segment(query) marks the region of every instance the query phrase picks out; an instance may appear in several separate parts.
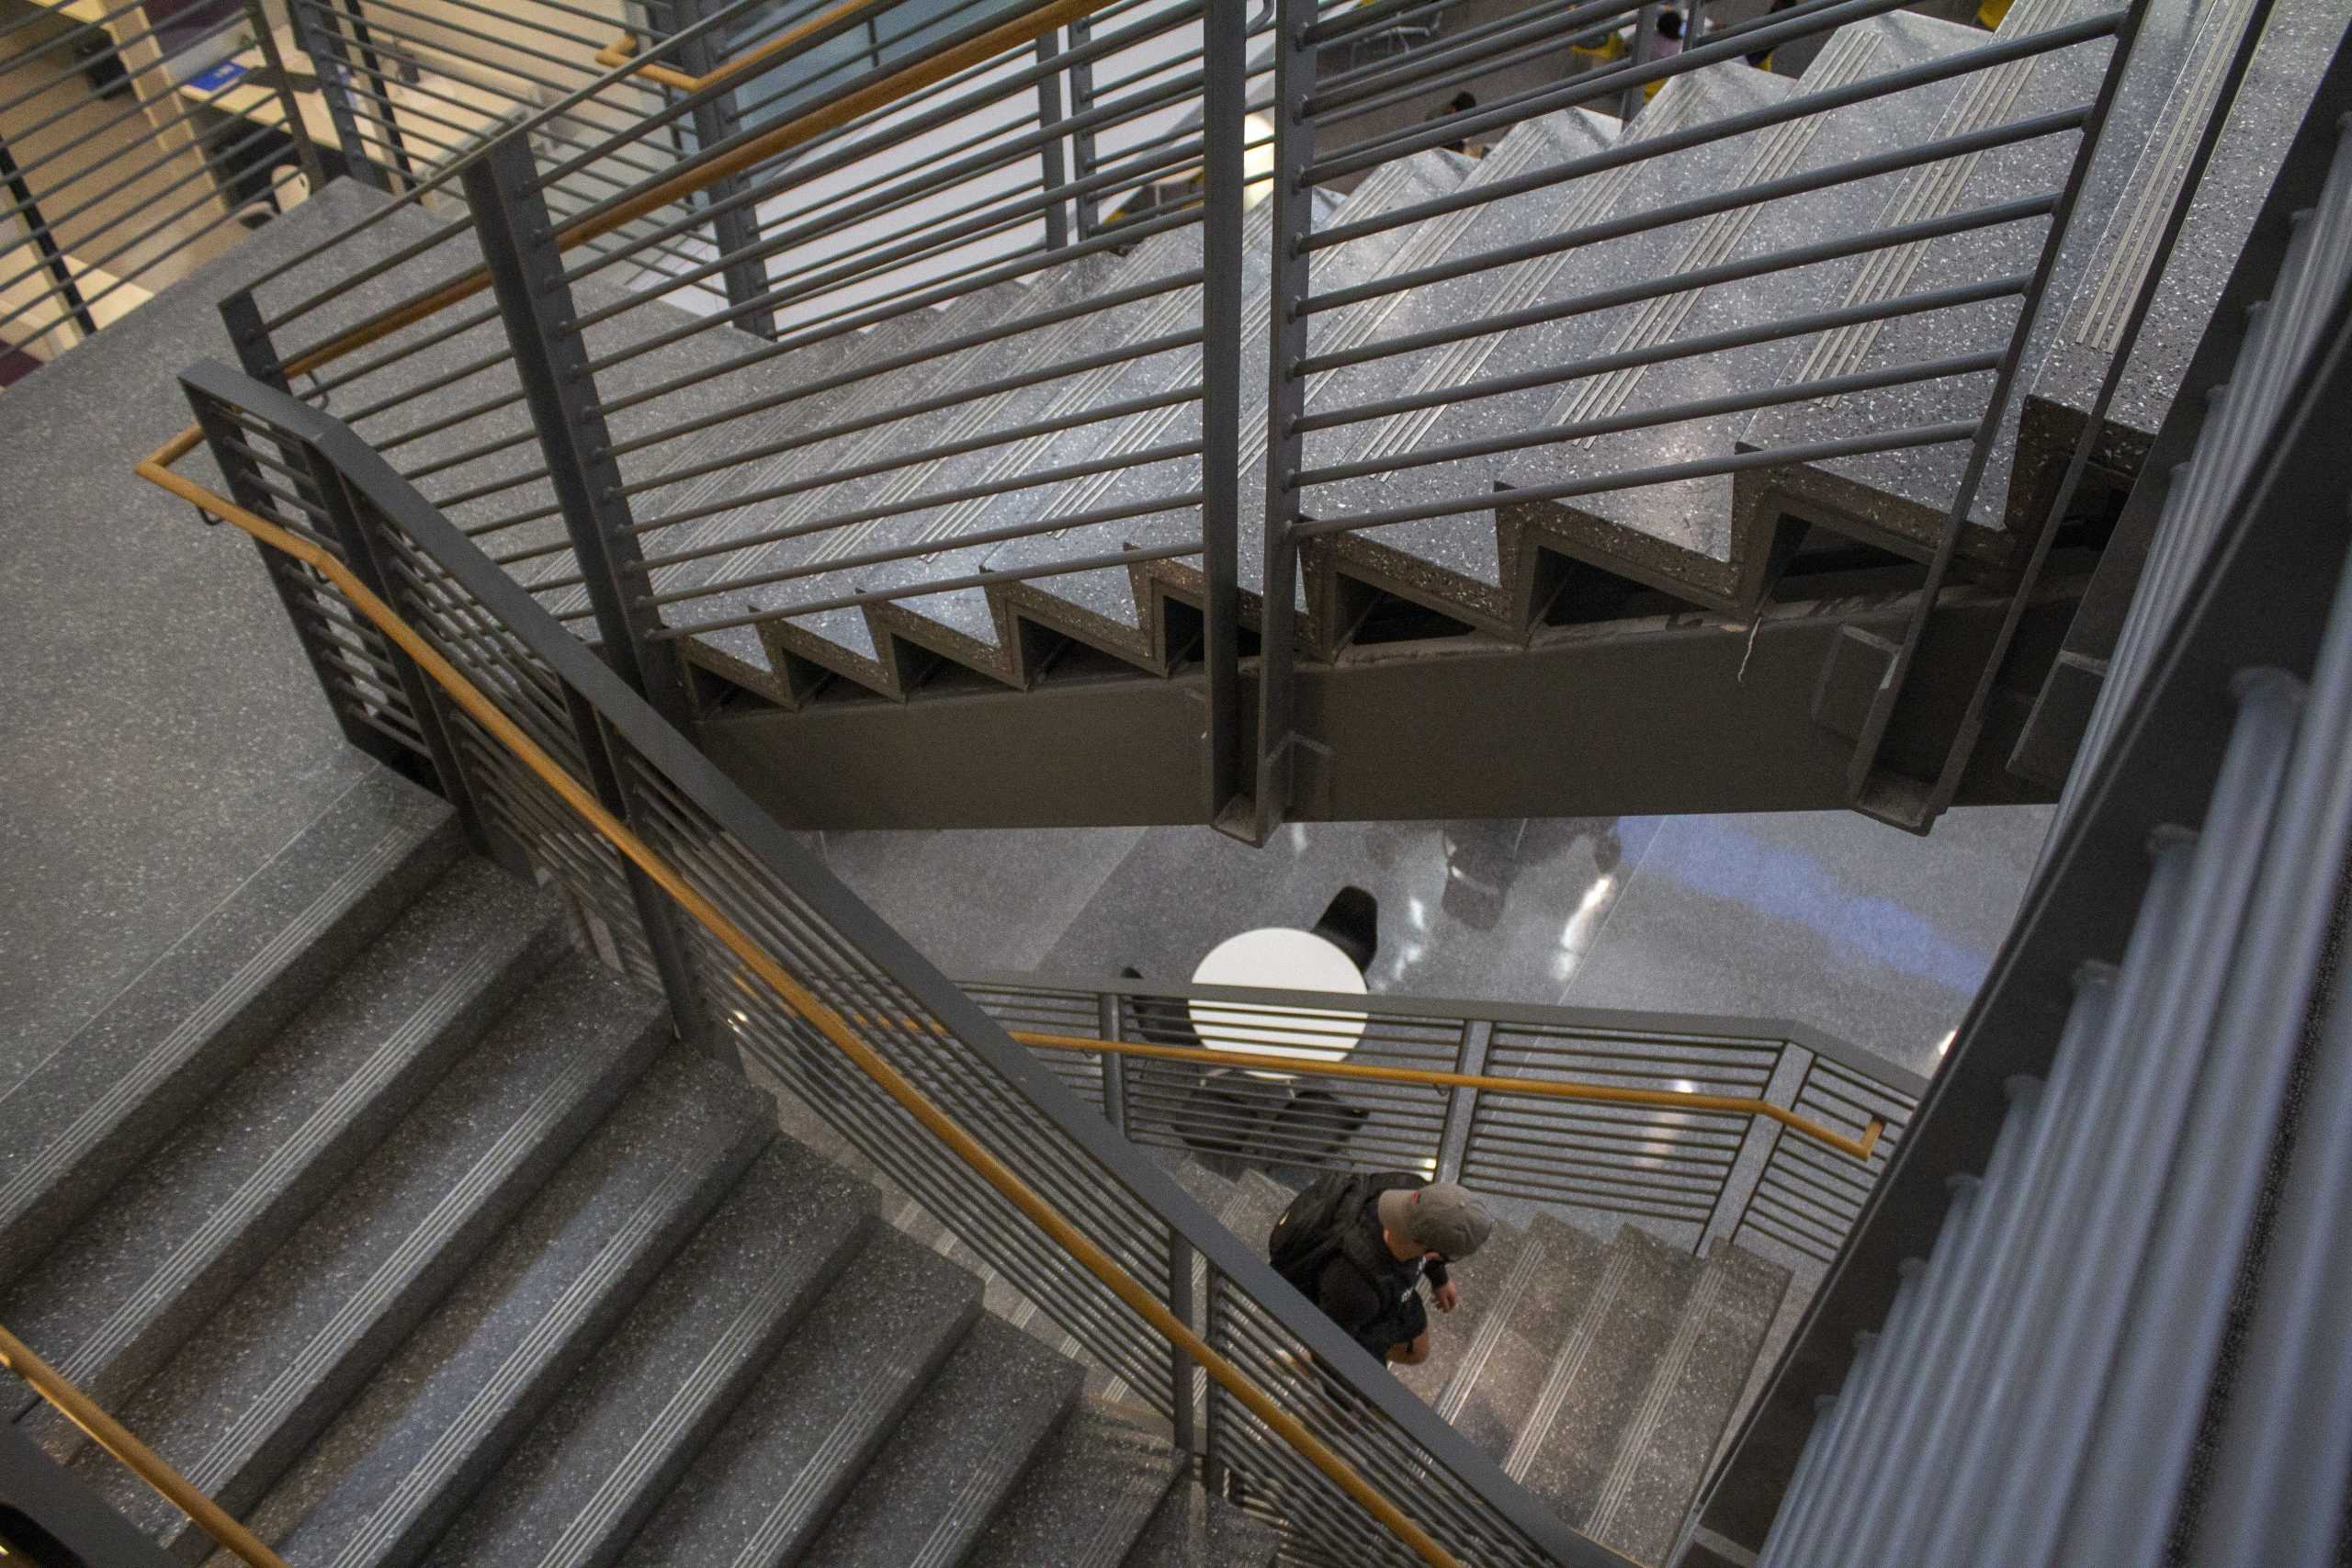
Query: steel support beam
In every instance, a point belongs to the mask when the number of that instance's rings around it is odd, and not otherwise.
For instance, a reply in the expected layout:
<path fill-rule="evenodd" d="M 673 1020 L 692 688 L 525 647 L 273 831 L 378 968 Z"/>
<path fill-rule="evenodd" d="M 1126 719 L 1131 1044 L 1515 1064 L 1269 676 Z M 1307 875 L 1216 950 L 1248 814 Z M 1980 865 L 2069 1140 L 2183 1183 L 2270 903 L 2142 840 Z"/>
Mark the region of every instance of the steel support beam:
<path fill-rule="evenodd" d="M 1340 663 L 1298 669 L 1292 818 L 1309 821 L 1842 808 L 1848 743 L 1813 725 L 1818 671 L 1843 627 L 1897 636 L 1911 610 L 1907 595 L 1856 604 L 1779 606 L 1755 626 L 1695 616 L 1555 630 L 1523 650 L 1477 639 L 1358 649 Z M 1165 681 L 1116 676 L 1051 678 L 1035 689 L 819 703 L 798 713 L 740 712 L 704 720 L 699 733 L 713 757 L 781 820 L 794 829 L 1057 826 L 1199 822 L 1195 773 L 1203 682 L 1198 674 Z M 1960 797 L 1962 804 L 2049 800 L 2052 792 L 2001 771 L 2031 692 L 2075 607 L 2080 576 L 2048 581 L 2020 626 L 2017 663 L 2029 683 L 1997 702 Z M 1999 630 L 2007 599 L 1986 590 L 1950 589 L 1934 615 L 1939 635 L 1913 685 L 1914 706 L 1939 717 L 1965 705 L 1981 655 Z"/>

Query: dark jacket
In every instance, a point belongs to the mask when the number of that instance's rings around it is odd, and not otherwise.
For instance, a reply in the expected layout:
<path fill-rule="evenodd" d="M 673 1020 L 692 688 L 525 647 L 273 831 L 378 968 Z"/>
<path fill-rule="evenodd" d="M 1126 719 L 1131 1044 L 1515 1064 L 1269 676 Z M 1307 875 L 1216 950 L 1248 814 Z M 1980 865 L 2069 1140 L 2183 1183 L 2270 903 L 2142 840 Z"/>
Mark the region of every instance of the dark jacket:
<path fill-rule="evenodd" d="M 1317 1303 L 1323 1312 L 1377 1359 L 1385 1359 L 1390 1349 L 1413 1338 L 1426 1326 L 1427 1317 L 1415 1288 L 1425 1273 L 1433 1289 L 1444 1286 L 1448 1277 L 1443 1263 L 1396 1260 L 1384 1241 L 1376 1207 L 1380 1190 L 1426 1186 L 1425 1179 L 1402 1174 L 1387 1179 L 1365 1199 L 1356 1217 L 1342 1236 L 1340 1250 L 1326 1264 L 1318 1280 Z"/>

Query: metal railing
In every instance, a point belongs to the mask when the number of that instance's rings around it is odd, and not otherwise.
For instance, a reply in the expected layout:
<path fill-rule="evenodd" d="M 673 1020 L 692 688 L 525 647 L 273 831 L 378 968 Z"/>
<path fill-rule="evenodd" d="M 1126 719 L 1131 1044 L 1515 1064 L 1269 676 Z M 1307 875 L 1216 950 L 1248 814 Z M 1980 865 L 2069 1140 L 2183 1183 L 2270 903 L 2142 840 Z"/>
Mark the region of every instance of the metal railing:
<path fill-rule="evenodd" d="M 1010 974 L 964 978 L 964 991 L 1134 1144 L 1291 1171 L 1414 1169 L 1503 1198 L 1643 1221 L 1679 1235 L 1697 1252 L 1722 1239 L 1770 1245 L 1818 1264 L 1833 1258 L 1894 1152 L 1926 1081 L 1837 1039 L 1790 1022 L 1429 999 L 1118 982 L 1085 986 Z M 1308 1043 L 1324 1031 L 1333 1046 L 1320 1055 Z M 1206 1015 L 1210 1045 L 1192 1020 Z"/>
<path fill-rule="evenodd" d="M 336 705 L 348 725 L 404 745 L 413 766 L 434 772 L 478 844 L 519 868 L 553 879 L 598 914 L 625 966 L 662 985 L 683 1034 L 748 1054 L 819 1111 L 1000 1273 L 1035 1282 L 1040 1307 L 1162 1415 L 1216 1479 L 1229 1476 L 1307 1558 L 1353 1563 L 1622 1564 L 1623 1559 L 1568 1530 L 1393 1380 L 824 872 L 585 645 L 568 633 L 345 426 L 250 378 L 209 364 L 182 378 L 231 493 L 223 497 L 150 459 L 141 472 L 196 506 L 246 531 L 302 585 L 307 613 L 364 630 Z"/>
<path fill-rule="evenodd" d="M 0 1327 L 0 1367 L 18 1379 L 89 1438 L 96 1445 L 187 1516 L 215 1544 L 249 1568 L 289 1568 L 281 1557 L 72 1382 L 7 1331 Z M 150 1549 L 157 1563 L 171 1561 L 159 1550 Z M 107 1550 L 120 1551 L 123 1544 L 108 1540 Z M 21 1551 L 34 1543 L 19 1541 L 11 1543 Z"/>
<path fill-rule="evenodd" d="M 24 6 L 0 26 L 0 345 L 47 361 L 101 330 L 166 286 L 233 247 L 244 233 L 322 184 L 325 172 L 297 106 L 278 39 L 257 0 L 218 0 L 151 17 L 141 0 L 94 0 L 87 5 Z"/>

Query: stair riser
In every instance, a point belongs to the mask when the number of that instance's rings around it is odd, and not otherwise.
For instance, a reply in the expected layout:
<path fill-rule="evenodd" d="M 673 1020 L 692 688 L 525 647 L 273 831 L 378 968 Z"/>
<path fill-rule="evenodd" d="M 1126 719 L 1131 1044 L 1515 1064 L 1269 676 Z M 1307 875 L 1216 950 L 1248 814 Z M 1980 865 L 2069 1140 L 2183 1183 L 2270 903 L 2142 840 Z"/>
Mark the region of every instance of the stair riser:
<path fill-rule="evenodd" d="M 300 1143 L 297 1168 L 278 1183 L 257 1172 L 234 1209 L 218 1213 L 210 1228 L 116 1307 L 124 1315 L 103 1352 L 84 1343 L 60 1367 L 100 1402 L 120 1401 L 173 1357 L 298 1226 L 332 1198 L 347 1177 L 468 1051 L 523 990 L 555 961 L 563 949 L 560 935 L 548 929 L 469 987 L 455 983 L 419 1017 L 430 1019 L 425 1037 L 405 1050 L 389 1041 L 371 1066 L 359 1105 L 340 1118 L 324 1106 L 311 1118 L 317 1135 Z M 42 1405 L 23 1419 L 26 1429 L 62 1461 L 87 1446 L 84 1434 L 53 1411 Z M 235 1119 L 238 1107 L 207 1105 L 194 1118 Z"/>
<path fill-rule="evenodd" d="M 99 1054 L 93 1036 L 126 1032 L 157 1041 L 147 1057 L 147 1081 L 114 1110 L 88 1107 L 67 1132 L 72 1142 L 42 1156 L 45 1168 L 23 1170 L 10 1179 L 0 1233 L 0 1279 L 15 1279 L 29 1269 L 159 1143 L 190 1117 L 220 1081 L 242 1066 L 352 958 L 390 925 L 463 850 L 453 823 L 418 839 L 392 827 L 334 876 L 278 887 L 254 886 L 218 912 L 64 1048 L 62 1056 L 86 1060 Z M 238 930 L 272 932 L 271 941 L 243 956 L 206 961 L 213 941 L 229 946 Z M 187 982 L 176 973 L 183 953 L 187 969 L 208 973 L 194 1008 L 167 992 Z"/>

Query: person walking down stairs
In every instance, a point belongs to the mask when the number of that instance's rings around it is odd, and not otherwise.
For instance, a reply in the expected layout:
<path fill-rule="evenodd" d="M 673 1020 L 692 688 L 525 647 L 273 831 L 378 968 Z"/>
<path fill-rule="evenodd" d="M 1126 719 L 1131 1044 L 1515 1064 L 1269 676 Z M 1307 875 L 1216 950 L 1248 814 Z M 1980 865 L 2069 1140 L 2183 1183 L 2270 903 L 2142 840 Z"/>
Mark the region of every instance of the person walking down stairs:
<path fill-rule="evenodd" d="M 1430 1183 L 1419 1176 L 1402 1172 L 1371 1175 L 1327 1175 L 1307 1187 L 1275 1223 L 1268 1242 L 1272 1267 L 1372 1355 L 1393 1365 L 1418 1366 L 1430 1355 L 1428 1314 L 1419 1287 L 1425 1278 L 1440 1312 L 1453 1312 L 1462 1293 L 1448 1267 L 1474 1256 L 1493 1230 L 1493 1218 L 1476 1197 L 1452 1182 Z"/>

